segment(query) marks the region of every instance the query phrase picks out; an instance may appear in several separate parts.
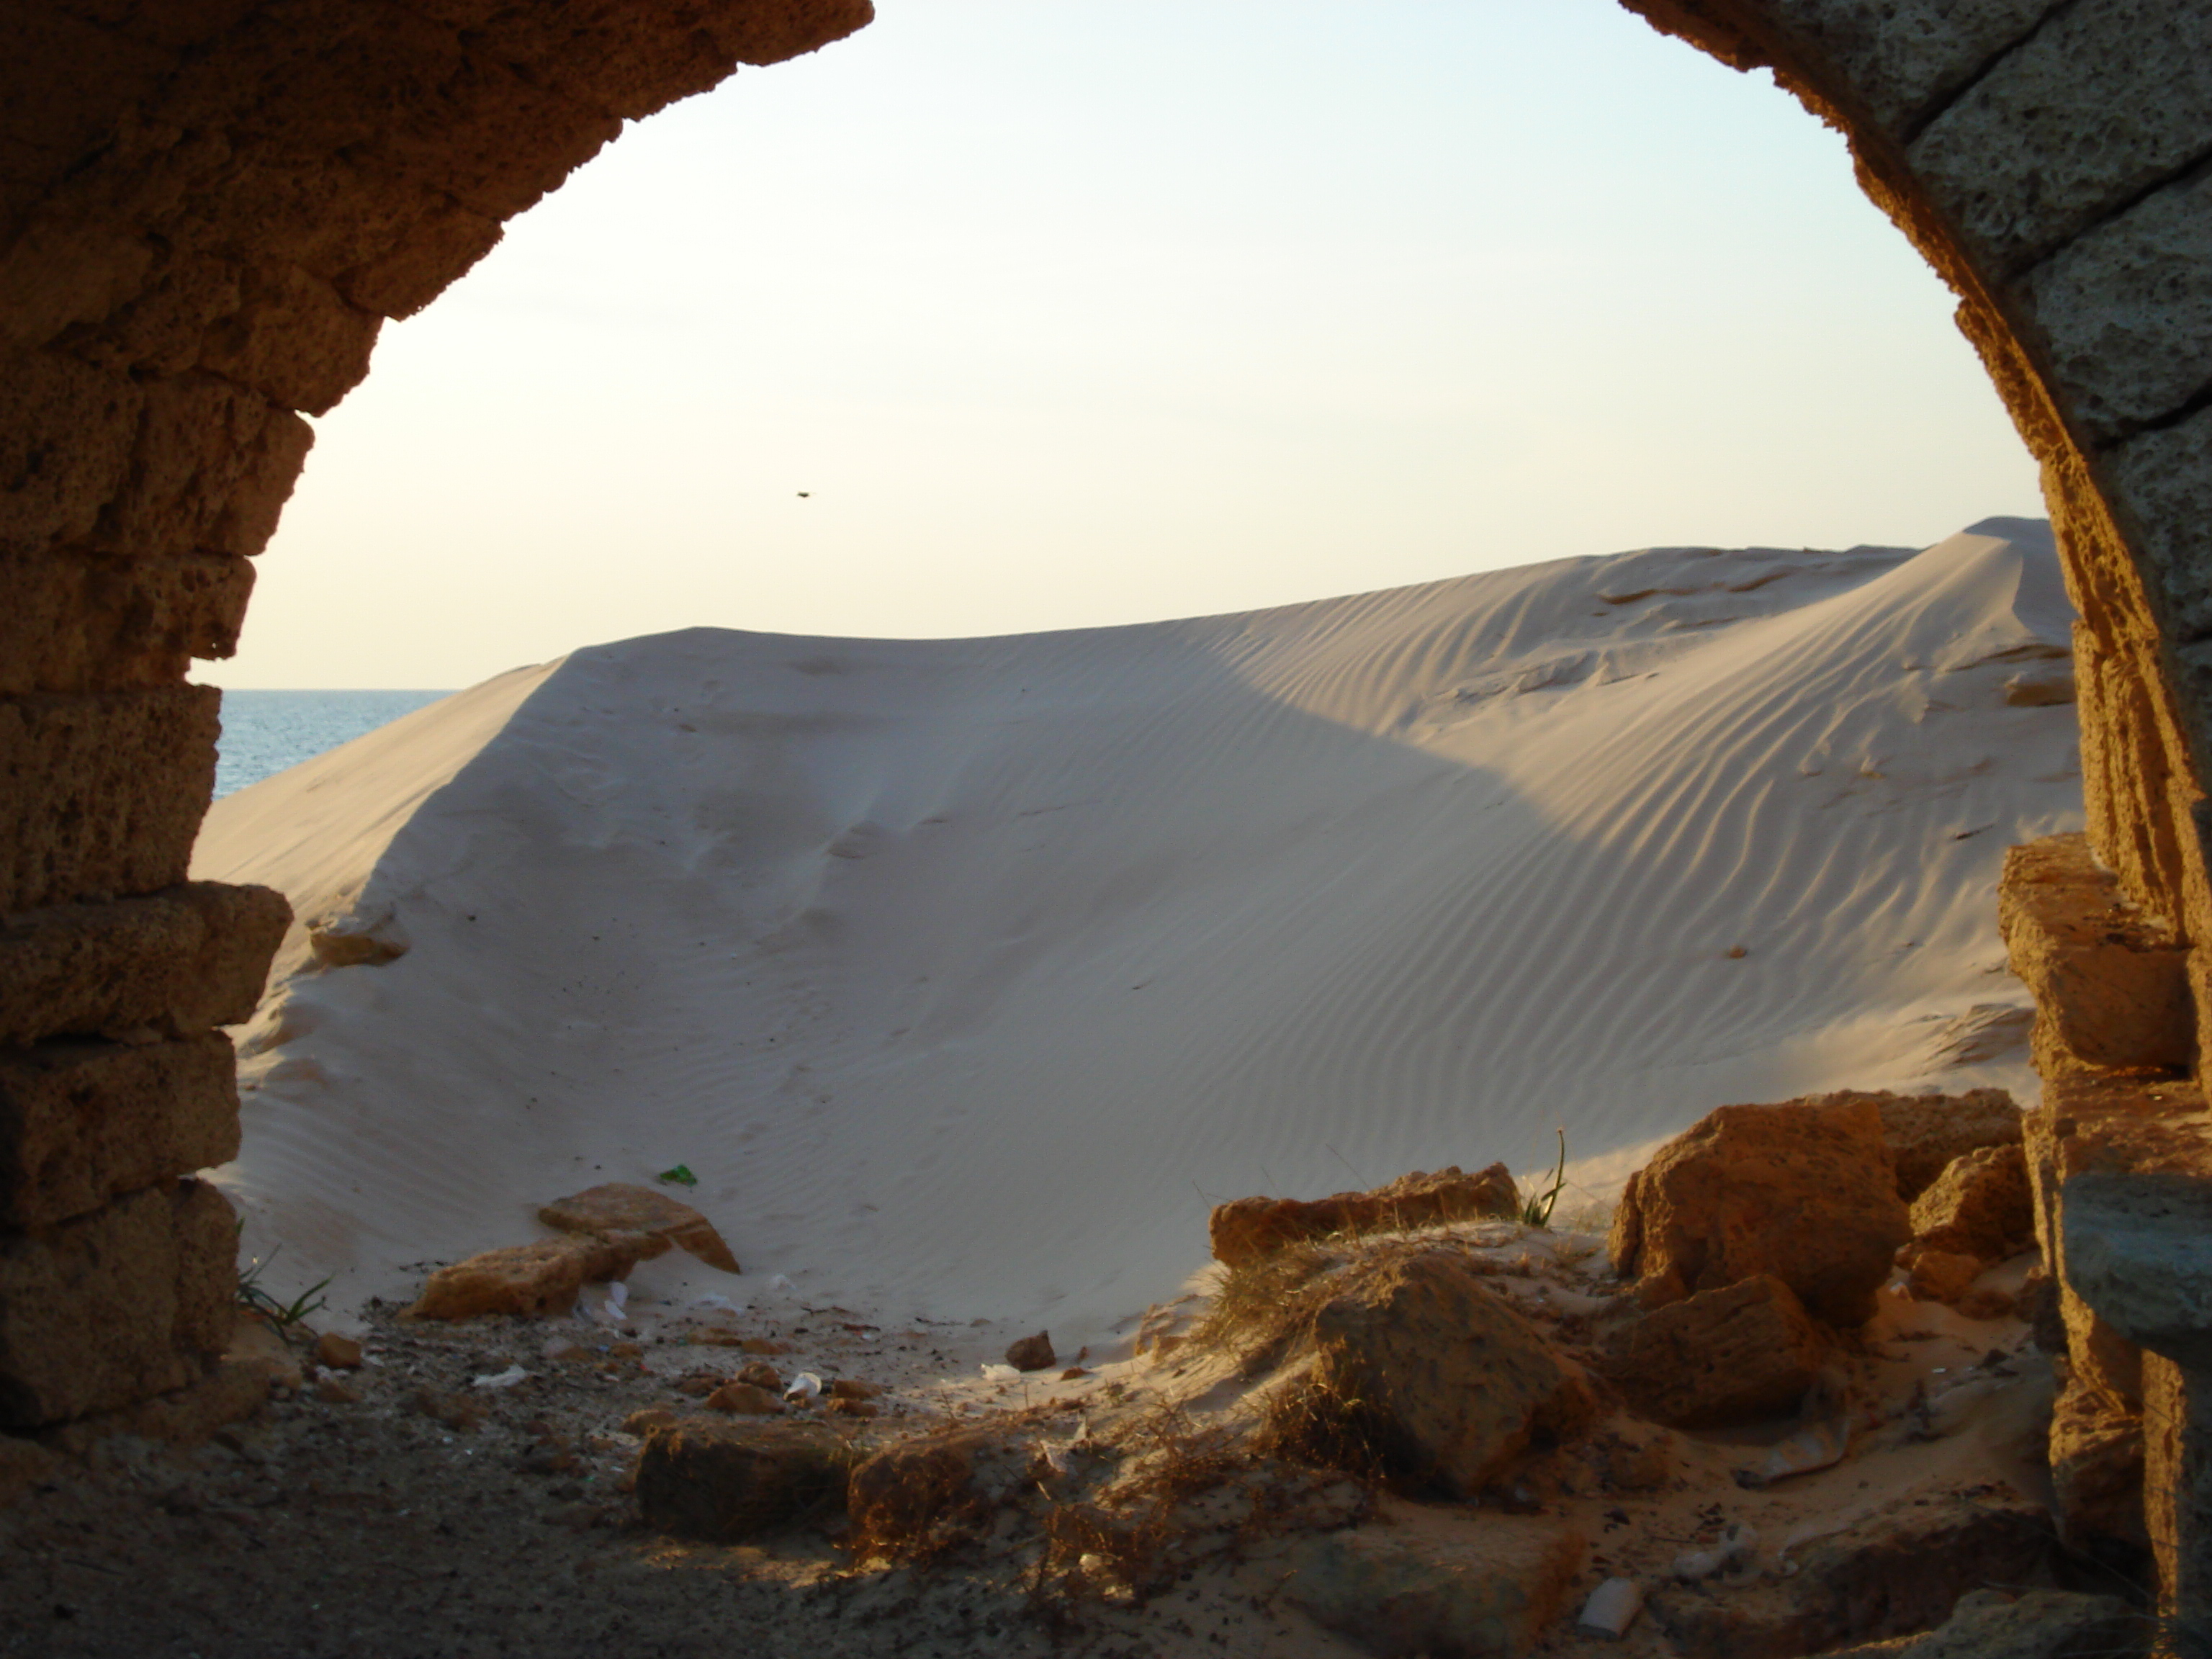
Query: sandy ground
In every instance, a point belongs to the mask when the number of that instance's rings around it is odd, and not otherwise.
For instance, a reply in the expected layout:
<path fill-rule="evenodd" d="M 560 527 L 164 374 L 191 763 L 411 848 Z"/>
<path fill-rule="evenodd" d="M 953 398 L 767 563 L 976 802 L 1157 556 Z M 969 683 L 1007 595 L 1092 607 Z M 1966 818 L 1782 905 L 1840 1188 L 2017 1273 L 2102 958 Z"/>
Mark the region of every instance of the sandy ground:
<path fill-rule="evenodd" d="M 684 1542 L 646 1531 L 626 1489 L 640 1443 L 623 1425 L 641 1407 L 698 1409 L 683 1380 L 735 1369 L 745 1336 L 787 1346 L 771 1364 L 878 1382 L 886 1415 L 853 1427 L 866 1440 L 895 1437 L 957 1419 L 1003 1423 L 1014 1438 L 1064 1444 L 1079 1431 L 1108 1441 L 1170 1406 L 1194 1431 L 1249 1423 L 1254 1388 L 1225 1356 L 1186 1346 L 1162 1360 L 1105 1358 L 1079 1377 L 992 1378 L 975 1357 L 1003 1333 L 953 1325 L 878 1328 L 838 1308 L 796 1309 L 777 1320 L 709 1309 L 611 1325 L 605 1316 L 419 1324 L 367 1310 L 365 1365 L 319 1376 L 307 1364 L 296 1395 L 194 1452 L 114 1439 L 78 1474 L 0 1512 L 0 1652 L 86 1656 L 535 1656 L 1224 1654 L 1335 1659 L 1361 1651 L 1299 1611 L 1295 1536 L 1259 1539 L 1202 1561 L 1149 1592 L 1040 1590 L 1034 1535 L 1018 1529 L 924 1570 L 854 1562 L 839 1516 L 823 1516 L 740 1547 Z M 1663 1585 L 1676 1556 L 1742 1522 L 1762 1540 L 1747 1571 L 1695 1593 L 1724 1597 L 1786 1576 L 1791 1553 L 1887 1505 L 2008 1490 L 2038 1497 L 2037 1438 L 2050 1394 L 2048 1368 L 2013 1321 L 1978 1322 L 1890 1294 L 1851 1370 L 1871 1425 L 1844 1464 L 1754 1492 L 1732 1479 L 1791 1426 L 1680 1436 L 1618 1419 L 1584 1443 L 1531 1461 L 1517 1478 L 1541 1525 L 1570 1525 L 1589 1546 L 1573 1601 L 1613 1573 Z M 1535 1324 L 1558 1336 L 1611 1290 L 1594 1238 L 1494 1225 L 1451 1230 Z M 1467 1508 L 1384 1495 L 1370 1524 L 1450 1532 Z M 1649 1618 L 1621 1645 L 1579 1642 L 1556 1625 L 1539 1652 L 1668 1653 Z M 1607 1447 L 1624 1435 L 1657 1449 L 1626 1487 Z M 1911 1408 L 1914 1395 L 1940 1396 L 1935 1424 Z M 1992 1272 L 1991 1283 L 2016 1282 L 2026 1259 Z M 1942 1390 L 1963 1382 L 1968 1404 L 1941 1405 Z M 325 1398 L 333 1382 L 358 1397 Z"/>
<path fill-rule="evenodd" d="M 330 1275 L 337 1307 L 409 1293 L 424 1264 L 536 1237 L 535 1206 L 599 1181 L 643 1182 L 678 1164 L 748 1271 L 733 1284 L 653 1263 L 641 1294 L 848 1305 L 881 1321 L 992 1319 L 1104 1346 L 1201 1264 L 1209 1201 L 1375 1185 L 1411 1168 L 1547 1164 L 1564 1126 L 1580 1183 L 1595 1192 L 1711 1106 L 1842 1087 L 2029 1087 L 2024 993 L 2004 970 L 1993 889 L 2005 846 L 2080 823 L 2074 710 L 2018 703 L 2015 681 L 2063 682 L 2069 617 L 2045 526 L 1998 520 L 1923 550 L 1660 550 L 1577 560 L 1247 615 L 997 640 L 869 641 L 693 631 L 593 648 L 491 682 L 216 804 L 195 870 L 284 890 L 305 922 L 374 943 L 387 960 L 324 969 L 296 928 L 241 1049 L 246 1148 L 221 1179 L 283 1294 Z"/>

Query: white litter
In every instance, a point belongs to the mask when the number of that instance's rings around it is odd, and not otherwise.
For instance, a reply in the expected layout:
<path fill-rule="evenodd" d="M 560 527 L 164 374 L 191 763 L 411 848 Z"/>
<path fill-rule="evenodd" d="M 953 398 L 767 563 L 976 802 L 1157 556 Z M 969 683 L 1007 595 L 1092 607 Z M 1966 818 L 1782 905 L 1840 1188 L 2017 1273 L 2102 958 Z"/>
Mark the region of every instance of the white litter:
<path fill-rule="evenodd" d="M 1754 1559 L 1759 1543 L 1757 1532 L 1745 1523 L 1730 1522 L 1718 1543 L 1711 1548 L 1684 1552 L 1676 1557 L 1672 1567 L 1674 1577 L 1684 1583 L 1697 1583 Z"/>
<path fill-rule="evenodd" d="M 526 1379 L 530 1373 L 518 1364 L 503 1371 L 477 1376 L 473 1378 L 471 1387 L 488 1389 L 501 1389 L 510 1388 Z"/>
<path fill-rule="evenodd" d="M 1638 1617 L 1643 1605 L 1643 1593 L 1633 1579 L 1616 1576 L 1601 1583 L 1591 1594 L 1577 1618 L 1575 1632 L 1579 1636 L 1616 1641 L 1621 1639 Z"/>
<path fill-rule="evenodd" d="M 769 1289 L 774 1291 L 787 1293 L 793 1291 L 794 1286 L 787 1276 L 780 1273 L 774 1276 L 769 1281 Z"/>
<path fill-rule="evenodd" d="M 788 1400 L 811 1400 L 820 1395 L 823 1386 L 820 1377 L 812 1372 L 802 1371 L 796 1376 L 786 1389 L 784 1397 Z"/>
<path fill-rule="evenodd" d="M 981 1373 L 986 1379 L 995 1381 L 1008 1381 L 1019 1380 L 1023 1374 L 1018 1369 L 1012 1365 L 1000 1363 L 986 1363 L 981 1367 Z"/>

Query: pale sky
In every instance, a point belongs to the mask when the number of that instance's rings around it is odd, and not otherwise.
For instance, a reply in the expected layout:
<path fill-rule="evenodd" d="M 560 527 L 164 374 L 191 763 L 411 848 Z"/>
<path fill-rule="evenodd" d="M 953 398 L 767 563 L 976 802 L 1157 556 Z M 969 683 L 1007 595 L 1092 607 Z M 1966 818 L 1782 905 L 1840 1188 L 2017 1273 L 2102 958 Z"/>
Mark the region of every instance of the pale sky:
<path fill-rule="evenodd" d="M 1844 144 L 1763 77 L 1737 76 L 1599 0 L 881 0 L 874 26 L 807 59 L 752 71 L 639 125 L 508 231 L 505 243 L 420 318 L 386 327 L 370 380 L 329 417 L 262 570 L 240 657 L 200 676 L 231 686 L 455 687 L 591 642 L 702 624 L 787 633 L 945 636 L 1093 625 L 1235 611 L 1650 544 L 1926 545 L 1988 514 L 2042 513 L 2033 468 L 1951 316 L 1953 299 L 1855 186 Z"/>

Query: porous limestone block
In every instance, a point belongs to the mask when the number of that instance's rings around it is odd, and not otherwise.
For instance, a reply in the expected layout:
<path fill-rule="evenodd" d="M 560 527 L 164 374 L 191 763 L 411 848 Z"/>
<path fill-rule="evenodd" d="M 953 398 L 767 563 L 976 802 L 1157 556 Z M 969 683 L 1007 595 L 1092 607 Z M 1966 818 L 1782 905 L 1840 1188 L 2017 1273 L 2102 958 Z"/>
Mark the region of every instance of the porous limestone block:
<path fill-rule="evenodd" d="M 2212 1370 L 2212 1174 L 2090 1170 L 2065 1179 L 2058 1195 L 2063 1224 L 2063 1279 L 2125 1340 L 2191 1370 Z"/>
<path fill-rule="evenodd" d="M 1391 1659 L 1421 1654 L 1459 1656 L 1459 1659 L 1504 1659 L 1528 1652 L 1565 1610 L 1588 1547 L 1581 1534 L 1569 1524 L 1542 1517 L 1479 1516 L 1443 1525 L 1352 1528 L 1322 1534 L 1299 1547 L 1286 1592 L 1289 1599 L 1322 1626 L 1352 1637 L 1364 1650 Z"/>
<path fill-rule="evenodd" d="M 166 1183 L 128 1195 L 92 1213 L 41 1232 L 0 1235 L 0 1426 L 31 1428 L 116 1408 L 198 1380 L 228 1344 L 236 1286 L 234 1217 L 219 1191 L 204 1182 Z"/>
<path fill-rule="evenodd" d="M 1895 1166 L 1898 1194 L 1910 1206 L 1959 1158 L 1978 1150 L 2020 1145 L 2023 1132 L 2020 1109 L 2009 1093 L 2000 1089 L 1978 1089 L 1954 1095 L 1914 1095 L 1848 1091 L 1826 1099 L 1864 1098 L 1873 1100 L 1881 1117 L 1884 1139 Z"/>
<path fill-rule="evenodd" d="M 195 882 L 146 896 L 106 902 L 63 905 L 10 918 L 0 927 L 0 1045 L 21 1046 L 58 1036 L 142 1036 L 147 1031 L 187 1034 L 249 1019 L 259 999 L 271 958 L 289 921 L 289 905 L 270 889 Z"/>
<path fill-rule="evenodd" d="M 80 540 L 92 532 L 105 506 L 121 490 L 130 470 L 143 414 L 144 393 L 126 374 L 52 351 L 19 349 L 0 356 L 0 556 L 19 556 L 42 550 L 58 542 Z"/>
<path fill-rule="evenodd" d="M 188 1039 L 134 1045 L 67 1040 L 0 1052 L 0 1229 L 40 1230 L 96 1209 L 112 1198 L 223 1163 L 235 1156 L 240 1142 L 234 1052 L 228 1036 L 211 1031 Z"/>
<path fill-rule="evenodd" d="M 234 651 L 253 581 L 254 566 L 242 557 L 195 554 L 150 558 L 113 558 L 64 551 L 0 560 L 0 695 L 173 684 L 183 676 L 191 658 L 226 658 Z"/>
<path fill-rule="evenodd" d="M 2145 1353 L 2146 1407 L 2143 1418 L 2143 1510 L 2156 1571 L 2161 1613 L 2199 1631 L 2212 1624 L 2212 1374 L 2154 1351 Z"/>
<path fill-rule="evenodd" d="M 1915 1241 L 1929 1249 L 1966 1255 L 1980 1264 L 2002 1261 L 2030 1245 L 2034 1237 L 2033 1200 L 2023 1149 L 2017 1144 L 1978 1149 L 1956 1159 L 1911 1203 L 1911 1219 Z"/>
<path fill-rule="evenodd" d="M 1662 1424 L 1687 1428 L 1733 1426 L 1795 1409 L 1827 1358 L 1829 1344 L 1785 1284 L 1771 1276 L 1760 1275 L 1651 1310 L 1611 1335 L 1605 1346 L 1601 1368 L 1640 1413 Z"/>
<path fill-rule="evenodd" d="M 2125 1570 L 2140 1565 L 2150 1548 L 2144 1506 L 2144 1434 L 2142 1417 L 2115 1406 L 2104 1394 L 2075 1378 L 2069 1378 L 2057 1397 L 2046 1448 L 2053 1489 L 2053 1513 L 2063 1544 L 2075 1553 Z"/>
<path fill-rule="evenodd" d="M 1844 88 L 1893 137 L 1906 136 L 1931 107 L 1972 80 L 1996 53 L 2028 34 L 2051 7 L 2053 0 L 1893 0 L 1875 9 L 1859 0 L 1772 0 L 1765 7 L 1797 46 L 1826 71 L 1822 83 Z"/>
<path fill-rule="evenodd" d="M 93 894 L 146 893 L 181 882 L 213 787 L 220 692 L 214 687 L 176 686 L 82 694 L 34 694 L 0 697 L 0 915 L 52 905 Z"/>
<path fill-rule="evenodd" d="M 130 555 L 167 554 L 192 550 L 251 556 L 260 552 L 272 533 L 313 440 L 313 428 L 296 415 L 276 406 L 266 397 L 210 374 L 196 374 L 149 383 L 131 472 L 86 544 L 96 550 Z"/>
<path fill-rule="evenodd" d="M 2037 1012 L 2033 1057 L 2045 1079 L 2084 1067 L 2183 1069 L 2195 1054 L 2194 1010 L 2187 974 L 2187 952 L 2167 931 L 2124 902 L 2115 877 L 2097 864 L 2085 836 L 2076 833 L 2045 838 L 2008 849 L 2000 884 L 1999 924 L 2012 969 L 2033 994 Z"/>
<path fill-rule="evenodd" d="M 2084 0 L 2057 12 L 2033 37 L 2003 57 L 1930 122 L 1908 148 L 1916 179 L 1950 220 L 1967 252 L 1990 276 L 2018 270 L 2085 231 L 2098 219 L 2157 185 L 2201 155 L 2212 125 L 2212 9 L 2194 0 Z"/>
<path fill-rule="evenodd" d="M 843 1438 L 827 1424 L 756 1421 L 741 1424 L 694 1418 L 650 1431 L 637 1468 L 636 1495 L 645 1523 L 663 1531 L 717 1542 L 741 1541 L 778 1525 L 812 1505 L 842 1494 L 851 1456 Z"/>
<path fill-rule="evenodd" d="M 2144 578 L 2169 639 L 2174 646 L 2198 647 L 2183 661 L 2184 692 L 2201 697 L 2212 683 L 2202 645 L 2212 634 L 2212 408 L 2163 429 L 2137 434 L 2098 459 L 2099 476 L 2124 505 Z"/>
<path fill-rule="evenodd" d="M 2093 445 L 2106 447 L 2142 425 L 2181 407 L 2212 381 L 2212 176 L 2172 184 L 2066 246 L 2027 275 L 2021 285 L 2075 418 Z"/>

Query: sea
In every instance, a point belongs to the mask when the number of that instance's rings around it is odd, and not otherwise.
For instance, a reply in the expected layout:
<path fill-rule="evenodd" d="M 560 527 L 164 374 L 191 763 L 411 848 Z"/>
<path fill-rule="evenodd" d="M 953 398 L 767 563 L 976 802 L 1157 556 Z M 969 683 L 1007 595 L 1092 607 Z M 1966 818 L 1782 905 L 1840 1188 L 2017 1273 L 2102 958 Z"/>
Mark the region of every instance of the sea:
<path fill-rule="evenodd" d="M 216 793 L 219 798 L 303 763 L 451 694 L 447 690 L 230 690 L 223 691 Z"/>

